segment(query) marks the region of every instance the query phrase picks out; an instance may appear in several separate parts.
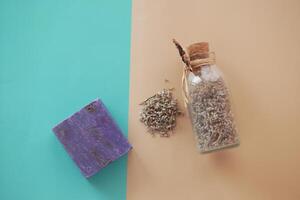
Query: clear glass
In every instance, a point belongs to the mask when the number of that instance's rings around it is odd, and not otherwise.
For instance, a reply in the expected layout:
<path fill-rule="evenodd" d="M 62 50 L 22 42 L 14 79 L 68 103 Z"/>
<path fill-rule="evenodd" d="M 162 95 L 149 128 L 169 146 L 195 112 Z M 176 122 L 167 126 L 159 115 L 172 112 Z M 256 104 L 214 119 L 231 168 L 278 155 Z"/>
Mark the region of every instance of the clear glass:
<path fill-rule="evenodd" d="M 222 74 L 216 65 L 208 65 L 200 67 L 202 68 L 196 72 L 186 72 L 187 96 L 188 101 L 187 106 L 194 132 L 196 136 L 197 145 L 201 153 L 203 153 L 224 148 L 235 146 L 239 144 L 239 140 L 236 129 L 230 101 L 229 92 L 227 88 Z"/>

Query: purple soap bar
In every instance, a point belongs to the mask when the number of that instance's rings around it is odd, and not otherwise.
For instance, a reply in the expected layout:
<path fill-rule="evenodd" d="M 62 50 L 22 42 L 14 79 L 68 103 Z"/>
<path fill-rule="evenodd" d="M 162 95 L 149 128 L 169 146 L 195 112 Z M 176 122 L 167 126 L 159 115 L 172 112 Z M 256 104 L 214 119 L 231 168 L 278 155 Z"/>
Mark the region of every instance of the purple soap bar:
<path fill-rule="evenodd" d="M 87 178 L 93 175 L 103 168 L 111 162 L 126 154 L 132 147 L 124 136 L 119 128 L 113 120 L 103 103 L 99 100 L 96 100 L 83 108 L 79 111 L 53 128 L 54 133 L 63 145 L 65 149 L 80 169 L 82 174 Z"/>

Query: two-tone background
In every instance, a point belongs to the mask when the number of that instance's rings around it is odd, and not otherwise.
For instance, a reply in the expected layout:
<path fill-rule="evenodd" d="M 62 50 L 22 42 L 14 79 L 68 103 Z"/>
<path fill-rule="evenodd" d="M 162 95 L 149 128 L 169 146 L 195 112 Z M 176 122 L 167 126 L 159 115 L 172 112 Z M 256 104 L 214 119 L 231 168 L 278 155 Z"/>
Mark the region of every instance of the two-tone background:
<path fill-rule="evenodd" d="M 300 56 L 300 2 L 296 0 L 253 0 L 206 1 L 136 0 L 111 1 L 95 0 L 31 1 L 1 0 L 0 5 L 0 200 L 69 200 L 123 200 L 151 200 L 155 199 L 190 200 L 198 199 L 263 200 L 300 199 L 300 127 Z M 153 137 L 146 133 L 145 127 L 138 121 L 139 102 L 163 88 L 175 87 L 174 95 L 184 111 L 180 88 L 182 67 L 177 51 L 171 42 L 172 37 L 187 45 L 194 42 L 207 41 L 217 56 L 217 64 L 222 70 L 231 90 L 233 107 L 241 141 L 240 147 L 201 156 L 196 150 L 193 134 L 187 116 L 179 118 L 175 134 L 168 138 Z M 113 163 L 90 179 L 85 179 L 68 156 L 51 131 L 54 125 L 97 97 L 102 99 L 134 148 L 129 155 Z"/>

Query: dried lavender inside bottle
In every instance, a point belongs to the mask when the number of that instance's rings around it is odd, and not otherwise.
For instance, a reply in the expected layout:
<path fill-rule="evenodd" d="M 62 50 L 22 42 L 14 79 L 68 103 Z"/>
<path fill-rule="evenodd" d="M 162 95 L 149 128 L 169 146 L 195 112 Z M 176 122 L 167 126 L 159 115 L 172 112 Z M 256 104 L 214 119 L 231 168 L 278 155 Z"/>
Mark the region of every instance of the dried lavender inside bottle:
<path fill-rule="evenodd" d="M 188 73 L 187 84 L 188 82 L 188 97 L 189 101 L 187 105 L 189 113 L 192 122 L 194 133 L 195 131 L 198 146 L 201 152 L 205 152 L 214 150 L 235 145 L 239 143 L 237 135 L 230 103 L 228 90 L 222 77 L 217 70 L 215 66 L 205 66 L 201 68 L 201 74 L 193 74 L 193 72 Z"/>
<path fill-rule="evenodd" d="M 196 137 L 197 144 L 200 152 L 207 152 L 232 146 L 239 144 L 239 141 L 235 125 L 229 97 L 229 92 L 221 73 L 214 63 L 214 62 L 209 59 L 208 44 L 206 43 L 196 43 L 196 44 L 189 46 L 182 57 L 187 68 L 184 75 L 186 87 L 187 106 L 189 114 Z M 202 60 L 206 58 L 206 62 Z"/>

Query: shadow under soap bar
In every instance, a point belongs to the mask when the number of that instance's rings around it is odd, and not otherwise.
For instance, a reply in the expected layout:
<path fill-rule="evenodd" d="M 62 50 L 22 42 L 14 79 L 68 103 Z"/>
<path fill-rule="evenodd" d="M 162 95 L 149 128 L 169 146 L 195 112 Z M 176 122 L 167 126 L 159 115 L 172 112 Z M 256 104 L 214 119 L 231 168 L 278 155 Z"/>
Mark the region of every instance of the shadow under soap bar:
<path fill-rule="evenodd" d="M 112 118 L 101 100 L 96 100 L 83 108 L 79 111 L 53 128 L 55 134 L 59 140 L 64 146 L 65 149 L 80 169 L 82 174 L 87 178 L 93 175 L 110 163 L 124 155 L 132 148 L 125 137 L 123 135 L 121 131 Z"/>

